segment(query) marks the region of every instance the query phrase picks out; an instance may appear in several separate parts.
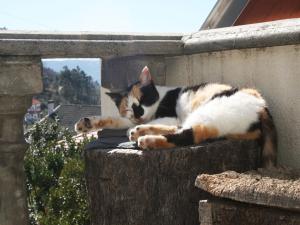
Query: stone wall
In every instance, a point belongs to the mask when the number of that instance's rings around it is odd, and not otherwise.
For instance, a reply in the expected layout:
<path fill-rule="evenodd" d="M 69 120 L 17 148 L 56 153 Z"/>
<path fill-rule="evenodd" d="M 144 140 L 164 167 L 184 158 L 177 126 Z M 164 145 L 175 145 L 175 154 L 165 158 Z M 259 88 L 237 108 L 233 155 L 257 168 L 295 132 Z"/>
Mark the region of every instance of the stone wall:
<path fill-rule="evenodd" d="M 31 103 L 32 95 L 42 92 L 41 59 L 43 58 L 76 57 L 92 57 L 101 58 L 105 60 L 117 57 L 125 57 L 124 60 L 128 57 L 137 57 L 154 56 L 161 57 L 167 55 L 178 55 L 182 53 L 183 42 L 181 41 L 182 35 L 166 35 L 122 34 L 78 33 L 62 33 L 22 32 L 0 31 L 0 225 L 24 225 L 28 224 L 28 216 L 26 198 L 24 166 L 23 163 L 24 154 L 28 146 L 24 141 L 23 132 L 23 117 Z M 135 67 L 131 63 L 129 67 Z"/>
<path fill-rule="evenodd" d="M 0 140 L 0 224 L 5 225 L 28 224 L 28 218 L 25 185 L 25 181 L 23 165 L 23 158 L 27 145 L 24 140 L 23 135 L 23 117 L 28 108 L 31 104 L 31 99 L 32 95 L 42 91 L 41 66 L 38 58 L 28 57 L 0 57 Z"/>

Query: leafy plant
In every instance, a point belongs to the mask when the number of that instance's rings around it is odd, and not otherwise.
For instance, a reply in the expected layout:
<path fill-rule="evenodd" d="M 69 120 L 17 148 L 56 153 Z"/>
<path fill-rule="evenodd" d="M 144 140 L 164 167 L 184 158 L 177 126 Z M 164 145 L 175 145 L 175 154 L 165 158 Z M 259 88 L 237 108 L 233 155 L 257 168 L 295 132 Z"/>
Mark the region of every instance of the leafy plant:
<path fill-rule="evenodd" d="M 41 224 L 46 225 L 85 225 L 89 224 L 89 216 L 88 211 L 86 185 L 84 177 L 84 162 L 82 158 L 83 146 L 88 141 L 87 139 L 80 143 L 76 143 L 72 136 L 71 132 L 60 126 L 57 120 L 45 120 L 34 125 L 27 135 L 30 146 L 25 156 L 25 164 L 26 180 L 28 196 L 28 204 L 30 215 L 30 221 L 32 225 L 37 225 Z"/>

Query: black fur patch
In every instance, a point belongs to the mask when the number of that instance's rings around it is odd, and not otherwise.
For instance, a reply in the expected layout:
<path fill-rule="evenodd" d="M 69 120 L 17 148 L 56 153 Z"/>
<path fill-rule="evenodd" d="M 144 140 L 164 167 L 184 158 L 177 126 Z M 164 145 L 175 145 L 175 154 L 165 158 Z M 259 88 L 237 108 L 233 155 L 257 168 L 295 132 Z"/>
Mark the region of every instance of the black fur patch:
<path fill-rule="evenodd" d="M 144 109 L 140 106 L 142 105 L 139 105 L 133 104 L 132 107 L 134 113 L 134 117 L 136 118 L 140 118 L 144 113 Z"/>
<path fill-rule="evenodd" d="M 261 130 L 261 122 L 259 121 L 260 122 L 255 122 L 250 125 L 247 131 L 250 132 L 256 131 L 257 130 Z"/>
<path fill-rule="evenodd" d="M 160 103 L 156 112 L 155 117 L 155 118 L 168 117 L 177 117 L 176 110 L 175 110 L 178 97 L 181 90 L 181 88 L 178 88 L 168 91 Z"/>
<path fill-rule="evenodd" d="M 197 85 L 186 87 L 182 90 L 182 94 L 183 93 L 190 91 L 196 92 L 197 91 L 201 88 L 203 88 L 208 84 L 206 83 L 202 83 Z"/>
<path fill-rule="evenodd" d="M 238 92 L 239 89 L 237 88 L 231 88 L 231 89 L 223 91 L 219 93 L 214 95 L 211 99 L 212 100 L 216 98 L 219 98 L 224 96 L 228 97 L 233 95 L 237 92 Z"/>
<path fill-rule="evenodd" d="M 84 118 L 84 125 L 85 127 L 90 129 L 91 128 L 92 128 L 91 122 L 89 118 Z"/>
<path fill-rule="evenodd" d="M 266 107 L 264 108 L 267 114 L 272 121 L 273 119 L 273 118 L 268 108 Z"/>
<path fill-rule="evenodd" d="M 142 93 L 141 99 L 139 103 L 145 106 L 150 106 L 154 104 L 159 98 L 159 94 L 153 82 L 151 82 L 151 83 L 145 86 L 142 86 L 140 89 Z"/>
<path fill-rule="evenodd" d="M 182 146 L 193 145 L 194 143 L 194 137 L 192 128 L 181 131 L 181 132 L 178 133 L 165 135 L 164 135 L 167 139 L 168 142 L 171 143 L 175 144 L 177 146 Z"/>
<path fill-rule="evenodd" d="M 277 137 L 277 133 L 275 125 L 273 121 L 272 116 L 270 112 L 267 107 L 265 107 L 265 111 L 267 115 L 267 119 L 263 116 L 260 117 L 261 124 L 262 136 L 261 141 L 263 149 L 262 154 L 262 166 L 265 167 L 271 164 L 276 165 L 276 154 L 278 142 Z M 265 145 L 267 141 L 271 142 L 273 147 L 273 152 L 265 152 Z"/>

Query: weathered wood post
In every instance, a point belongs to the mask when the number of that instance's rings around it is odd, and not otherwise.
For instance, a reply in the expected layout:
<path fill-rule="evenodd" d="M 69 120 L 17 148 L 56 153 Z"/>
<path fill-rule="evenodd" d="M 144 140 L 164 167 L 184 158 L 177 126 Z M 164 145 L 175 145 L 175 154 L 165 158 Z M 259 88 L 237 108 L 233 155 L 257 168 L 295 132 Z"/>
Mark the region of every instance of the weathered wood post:
<path fill-rule="evenodd" d="M 40 59 L 37 57 L 7 57 L 1 56 L 0 59 L 0 225 L 19 225 L 28 224 L 28 216 L 26 198 L 25 181 L 25 177 L 23 165 L 23 160 L 27 145 L 24 140 L 23 133 L 23 118 L 27 109 L 31 104 L 31 96 L 42 91 L 42 85 Z"/>

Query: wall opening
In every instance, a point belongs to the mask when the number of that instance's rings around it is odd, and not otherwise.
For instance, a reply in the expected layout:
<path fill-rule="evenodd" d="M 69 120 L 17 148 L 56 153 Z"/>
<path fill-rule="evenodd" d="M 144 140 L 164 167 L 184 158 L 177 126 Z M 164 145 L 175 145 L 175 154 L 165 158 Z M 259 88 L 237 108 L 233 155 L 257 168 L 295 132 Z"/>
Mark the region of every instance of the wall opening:
<path fill-rule="evenodd" d="M 80 118 L 84 116 L 97 115 L 101 113 L 100 103 L 101 63 L 101 59 L 97 58 L 58 58 L 54 59 L 42 59 L 43 92 L 33 97 L 32 101 L 32 105 L 27 112 L 24 119 L 24 126 L 25 132 L 35 123 L 53 114 L 59 115 L 61 124 L 67 128 L 72 129 L 75 122 Z"/>

